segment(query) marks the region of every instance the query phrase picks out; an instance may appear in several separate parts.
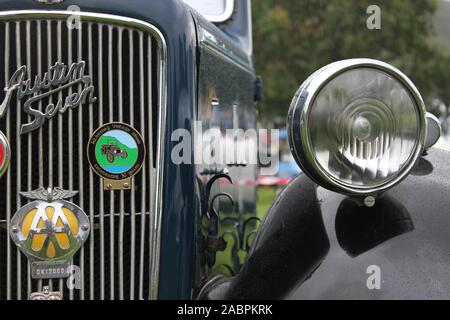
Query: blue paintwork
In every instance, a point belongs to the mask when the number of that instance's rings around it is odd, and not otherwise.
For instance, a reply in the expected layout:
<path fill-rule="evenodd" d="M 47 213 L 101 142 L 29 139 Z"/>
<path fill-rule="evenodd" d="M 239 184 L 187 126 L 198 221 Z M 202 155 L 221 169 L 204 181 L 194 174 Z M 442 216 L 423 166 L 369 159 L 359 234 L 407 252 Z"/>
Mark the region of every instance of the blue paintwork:
<path fill-rule="evenodd" d="M 225 34 L 242 48 L 249 55 L 251 55 L 253 48 L 252 40 L 251 19 L 248 18 L 251 14 L 251 0 L 238 0 L 234 2 L 236 6 L 235 12 L 231 20 L 223 24 L 219 25 L 219 27 Z"/>

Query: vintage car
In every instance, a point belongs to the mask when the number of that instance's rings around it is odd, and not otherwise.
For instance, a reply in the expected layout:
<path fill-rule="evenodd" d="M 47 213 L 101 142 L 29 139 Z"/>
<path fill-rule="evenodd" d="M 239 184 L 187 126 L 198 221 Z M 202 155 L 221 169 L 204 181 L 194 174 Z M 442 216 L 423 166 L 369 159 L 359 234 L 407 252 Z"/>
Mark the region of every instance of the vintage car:
<path fill-rule="evenodd" d="M 0 95 L 0 299 L 58 300 L 63 299 L 210 299 L 347 298 L 450 298 L 450 241 L 448 153 L 430 148 L 440 136 L 438 123 L 426 114 L 424 104 L 415 86 L 403 73 L 385 63 L 367 59 L 345 60 L 323 68 L 306 81 L 295 96 L 288 119 L 291 151 L 303 172 L 282 191 L 263 221 L 255 214 L 257 162 L 229 158 L 222 163 L 206 161 L 218 151 L 203 140 L 215 130 L 232 151 L 244 145 L 249 153 L 256 154 L 256 140 L 251 136 L 246 144 L 226 137 L 226 131 L 250 131 L 256 128 L 256 103 L 261 97 L 261 82 L 253 70 L 250 0 L 0 0 L 0 82 L 5 88 Z"/>

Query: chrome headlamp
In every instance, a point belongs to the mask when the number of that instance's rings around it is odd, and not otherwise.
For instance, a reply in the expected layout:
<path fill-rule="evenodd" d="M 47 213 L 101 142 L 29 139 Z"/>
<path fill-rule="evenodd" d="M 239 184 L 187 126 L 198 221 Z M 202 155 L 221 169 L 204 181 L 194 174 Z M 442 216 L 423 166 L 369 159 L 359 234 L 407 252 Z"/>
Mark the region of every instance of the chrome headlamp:
<path fill-rule="evenodd" d="M 319 70 L 307 79 L 300 88 L 293 100 L 288 117 L 288 127 L 291 150 L 296 160 L 306 174 L 322 186 L 333 191 L 355 196 L 366 196 L 379 194 L 394 186 L 407 176 L 423 152 L 426 129 L 426 113 L 424 103 L 416 87 L 402 72 L 388 64 L 376 60 L 366 59 L 352 59 L 333 63 Z"/>

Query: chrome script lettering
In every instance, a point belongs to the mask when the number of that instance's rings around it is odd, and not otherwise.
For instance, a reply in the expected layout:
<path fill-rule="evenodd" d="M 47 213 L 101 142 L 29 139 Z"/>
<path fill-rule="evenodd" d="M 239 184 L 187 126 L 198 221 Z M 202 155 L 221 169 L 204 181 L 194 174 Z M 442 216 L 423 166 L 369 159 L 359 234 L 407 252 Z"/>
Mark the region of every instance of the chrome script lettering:
<path fill-rule="evenodd" d="M 32 121 L 21 126 L 21 134 L 25 134 L 42 127 L 46 120 L 53 118 L 57 113 L 64 114 L 69 108 L 74 109 L 81 106 L 87 102 L 94 103 L 97 99 L 94 95 L 94 86 L 91 84 L 92 80 L 90 76 L 85 75 L 85 61 L 73 63 L 68 67 L 63 63 L 58 62 L 53 65 L 49 69 L 43 76 L 39 75 L 35 76 L 33 83 L 31 79 L 26 80 L 27 66 L 21 66 L 12 76 L 6 89 L 5 87 L 6 94 L 4 100 L 0 106 L 0 118 L 4 117 L 9 107 L 14 92 L 17 91 L 17 99 L 21 100 L 27 97 L 31 97 L 23 104 L 23 111 L 32 117 Z M 65 98 L 59 97 L 56 104 L 52 103 L 48 104 L 44 110 L 40 110 L 32 107 L 33 104 L 41 100 L 76 85 L 83 85 L 81 92 L 74 92 Z"/>

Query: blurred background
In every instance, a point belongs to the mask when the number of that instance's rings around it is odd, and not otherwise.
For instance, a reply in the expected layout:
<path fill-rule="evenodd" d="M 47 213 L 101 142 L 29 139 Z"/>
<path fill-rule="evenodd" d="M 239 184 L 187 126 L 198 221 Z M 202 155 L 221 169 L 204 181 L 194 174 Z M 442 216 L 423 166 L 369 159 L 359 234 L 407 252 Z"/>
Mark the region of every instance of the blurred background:
<path fill-rule="evenodd" d="M 351 58 L 372 58 L 385 61 L 400 69 L 415 83 L 422 95 L 428 110 L 434 114 L 442 121 L 443 136 L 437 146 L 450 150 L 450 1 L 446 0 L 261 0 L 253 0 L 254 59 L 257 73 L 262 76 L 264 83 L 264 100 L 258 105 L 260 125 L 265 128 L 280 128 L 280 174 L 276 177 L 262 177 L 258 180 L 259 192 L 258 214 L 265 213 L 277 192 L 298 174 L 299 170 L 290 155 L 286 138 L 285 121 L 292 97 L 302 82 L 316 70 L 334 61 Z M 370 5 L 377 5 L 381 11 L 381 29 L 370 30 L 367 26 L 367 21 L 371 15 L 367 10 Z"/>

